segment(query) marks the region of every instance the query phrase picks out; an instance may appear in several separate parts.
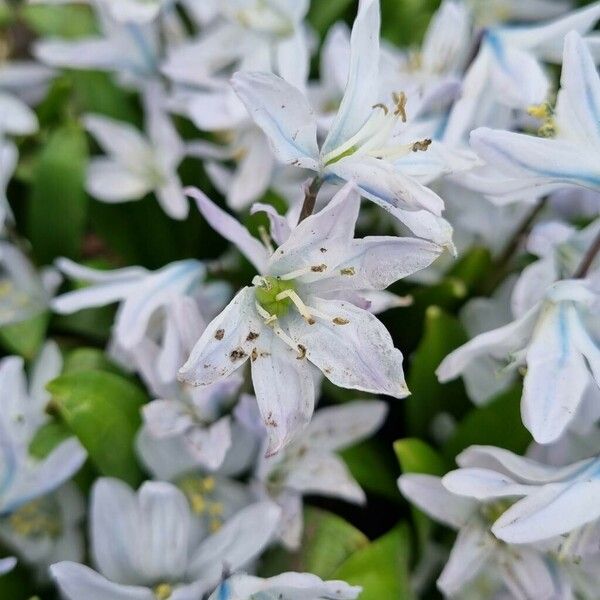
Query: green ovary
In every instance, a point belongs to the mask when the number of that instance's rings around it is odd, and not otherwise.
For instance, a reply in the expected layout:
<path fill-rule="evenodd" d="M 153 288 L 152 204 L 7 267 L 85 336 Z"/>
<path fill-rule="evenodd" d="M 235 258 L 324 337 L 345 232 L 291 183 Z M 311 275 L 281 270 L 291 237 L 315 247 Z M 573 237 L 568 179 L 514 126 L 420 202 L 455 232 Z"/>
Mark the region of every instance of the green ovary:
<path fill-rule="evenodd" d="M 262 277 L 262 285 L 256 287 L 256 301 L 270 314 L 279 317 L 284 316 L 289 310 L 292 304 L 289 298 L 278 300 L 275 298 L 282 292 L 289 290 L 295 291 L 295 285 L 293 281 L 287 281 L 279 279 L 275 277 Z"/>

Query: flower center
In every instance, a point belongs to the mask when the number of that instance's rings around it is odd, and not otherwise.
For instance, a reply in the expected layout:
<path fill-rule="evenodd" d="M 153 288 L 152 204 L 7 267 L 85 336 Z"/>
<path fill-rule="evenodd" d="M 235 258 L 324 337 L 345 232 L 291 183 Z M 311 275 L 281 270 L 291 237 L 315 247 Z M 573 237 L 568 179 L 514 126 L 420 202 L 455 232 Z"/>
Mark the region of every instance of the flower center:
<path fill-rule="evenodd" d="M 481 507 L 480 512 L 483 517 L 490 525 L 496 522 L 502 515 L 509 508 L 515 503 L 507 500 L 500 500 L 485 505 Z"/>
<path fill-rule="evenodd" d="M 284 280 L 276 277 L 268 276 L 255 278 L 254 284 L 256 288 L 255 294 L 258 304 L 268 313 L 277 317 L 281 317 L 285 315 L 294 304 L 292 299 L 295 294 L 296 285 L 293 280 Z"/>
<path fill-rule="evenodd" d="M 554 115 L 554 111 L 551 105 L 548 102 L 537 105 L 533 105 L 529 107 L 527 111 L 529 115 L 541 121 L 541 124 L 537 132 L 540 137 L 555 137 L 557 130 L 556 121 Z"/>
<path fill-rule="evenodd" d="M 61 535 L 63 528 L 62 520 L 60 516 L 59 509 L 55 502 L 49 498 L 43 498 L 27 503 L 7 518 L 10 526 L 14 532 L 21 536 L 31 538 L 38 538 L 47 537 L 56 538 Z"/>
<path fill-rule="evenodd" d="M 423 151 L 427 150 L 432 141 L 428 138 L 411 143 L 393 144 L 393 134 L 398 121 L 405 123 L 407 119 L 406 108 L 407 98 L 404 92 L 392 94 L 394 106 L 392 111 L 384 104 L 377 104 L 373 106 L 373 111 L 368 119 L 358 132 L 344 143 L 325 155 L 322 159 L 325 166 L 333 164 L 344 158 L 356 154 L 368 155 L 380 159 L 385 159 L 393 161 L 412 152 Z"/>
<path fill-rule="evenodd" d="M 223 523 L 224 511 L 224 505 L 216 497 L 216 482 L 214 477 L 204 477 L 193 475 L 185 477 L 178 482 L 178 486 L 185 494 L 192 509 L 195 514 L 207 520 L 208 527 L 213 532 L 219 531 Z"/>

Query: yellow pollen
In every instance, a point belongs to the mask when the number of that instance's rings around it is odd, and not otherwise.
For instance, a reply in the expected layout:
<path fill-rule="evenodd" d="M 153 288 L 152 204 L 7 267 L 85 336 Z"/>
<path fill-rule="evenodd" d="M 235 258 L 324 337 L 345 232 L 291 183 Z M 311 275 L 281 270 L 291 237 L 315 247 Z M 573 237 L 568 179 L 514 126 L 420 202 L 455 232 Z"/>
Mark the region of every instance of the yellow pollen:
<path fill-rule="evenodd" d="M 214 477 L 207 477 L 203 479 L 202 480 L 200 485 L 202 489 L 202 490 L 206 492 L 210 492 L 214 491 L 215 487 L 215 481 Z"/>
<path fill-rule="evenodd" d="M 214 533 L 218 531 L 219 531 L 222 526 L 222 522 L 218 519 L 212 519 L 210 522 L 209 527 L 210 531 Z"/>
<path fill-rule="evenodd" d="M 154 594 L 157 600 L 167 600 L 172 596 L 173 590 L 170 585 L 166 583 L 162 583 L 157 586 L 154 590 Z"/>

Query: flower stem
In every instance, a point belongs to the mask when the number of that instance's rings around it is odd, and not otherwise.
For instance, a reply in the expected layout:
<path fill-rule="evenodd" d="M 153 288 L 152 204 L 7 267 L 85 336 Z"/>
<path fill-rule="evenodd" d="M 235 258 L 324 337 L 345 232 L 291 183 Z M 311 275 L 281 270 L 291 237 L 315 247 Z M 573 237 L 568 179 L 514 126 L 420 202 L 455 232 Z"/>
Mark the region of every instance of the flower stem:
<path fill-rule="evenodd" d="M 600 252 L 600 231 L 584 256 L 581 262 L 575 272 L 573 276 L 576 279 L 580 279 L 585 278 L 593 262 L 596 257 Z"/>
<path fill-rule="evenodd" d="M 306 189 L 305 197 L 298 221 L 300 223 L 313 213 L 318 193 L 322 184 L 322 179 L 319 177 L 315 177 Z"/>

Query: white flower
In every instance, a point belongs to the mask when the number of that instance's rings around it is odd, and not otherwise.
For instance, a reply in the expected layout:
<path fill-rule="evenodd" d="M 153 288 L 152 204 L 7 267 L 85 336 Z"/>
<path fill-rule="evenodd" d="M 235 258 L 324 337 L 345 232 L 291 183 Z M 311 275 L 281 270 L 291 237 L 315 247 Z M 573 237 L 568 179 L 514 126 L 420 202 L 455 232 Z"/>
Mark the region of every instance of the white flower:
<path fill-rule="evenodd" d="M 134 351 L 146 336 L 157 340 L 160 350 L 155 356 L 159 369 L 153 373 L 152 381 L 169 383 L 174 380 L 176 369 L 189 349 L 188 344 L 204 330 L 206 321 L 202 313 L 203 308 L 202 301 L 205 290 L 204 280 L 207 270 L 202 262 L 191 259 L 172 263 L 154 272 L 141 267 L 130 267 L 107 271 L 97 270 L 81 266 L 66 259 L 58 259 L 57 267 L 69 277 L 91 283 L 87 287 L 66 293 L 54 299 L 51 307 L 60 314 L 69 314 L 85 308 L 102 306 L 116 302 L 121 303 L 115 322 L 113 333 L 116 342 L 127 351 Z"/>
<path fill-rule="evenodd" d="M 476 127 L 484 126 L 506 128 L 513 123 L 512 110 L 516 109 L 523 110 L 546 101 L 550 88 L 550 79 L 542 67 L 541 60 L 560 63 L 564 36 L 573 30 L 586 34 L 600 17 L 600 3 L 595 4 L 545 24 L 516 27 L 496 27 L 485 31 L 479 52 L 464 77 L 462 94 L 451 110 L 443 140 L 453 144 L 467 139 L 470 132 Z M 498 155 L 488 162 L 495 168 L 504 162 Z M 474 147 L 479 152 L 479 144 Z"/>
<path fill-rule="evenodd" d="M 495 519 L 507 507 L 501 502 L 480 502 L 474 499 L 460 496 L 448 491 L 439 477 L 419 474 L 408 474 L 400 477 L 399 486 L 404 496 L 437 521 L 459 532 L 446 565 L 437 581 L 438 588 L 448 597 L 469 597 L 466 593 L 468 586 L 476 584 L 477 580 L 485 578 L 486 584 L 478 597 L 491 597 L 490 588 L 495 592 L 500 591 L 503 587 L 510 592 L 512 598 L 523 600 L 553 600 L 561 596 L 560 592 L 564 585 L 564 575 L 558 568 L 558 564 L 549 556 L 530 545 L 508 545 L 497 540 L 489 530 Z"/>
<path fill-rule="evenodd" d="M 92 491 L 91 510 L 91 539 L 93 560 L 99 572 L 74 562 L 61 562 L 53 565 L 50 571 L 67 600 L 117 600 L 169 598 L 176 600 L 195 600 L 212 591 L 219 583 L 224 570 L 234 572 L 242 568 L 259 555 L 270 540 L 279 517 L 279 510 L 273 504 L 257 503 L 242 510 L 211 535 L 203 537 L 203 532 L 191 511 L 185 495 L 171 484 L 159 482 L 146 482 L 136 493 L 120 480 L 104 478 L 97 481 Z"/>
<path fill-rule="evenodd" d="M 275 456 L 268 457 L 262 454 L 256 467 L 255 476 L 269 496 L 282 507 L 282 519 L 279 534 L 285 546 L 291 549 L 299 549 L 303 527 L 302 496 L 310 494 L 322 495 L 360 504 L 366 503 L 366 495 L 352 476 L 344 462 L 336 453 L 369 437 L 381 426 L 387 413 L 387 406 L 382 401 L 351 401 L 341 406 L 324 408 L 316 412 L 311 422 L 297 438 L 282 451 Z"/>
<path fill-rule="evenodd" d="M 471 143 L 476 152 L 494 168 L 494 173 L 489 176 L 484 176 L 474 184 L 490 196 L 505 200 L 519 199 L 528 192 L 539 196 L 563 187 L 580 186 L 596 190 L 600 189 L 600 173 L 598 167 L 598 158 L 600 154 L 600 136 L 598 129 L 600 110 L 600 81 L 592 58 L 584 40 L 575 32 L 570 32 L 565 39 L 561 86 L 554 113 L 548 107 L 533 111 L 545 120 L 545 129 L 551 137 L 538 137 L 525 134 L 486 128 L 475 130 L 471 136 Z M 600 15 L 600 5 L 595 5 L 588 10 L 595 9 Z"/>
<path fill-rule="evenodd" d="M 234 75 L 232 83 L 251 116 L 267 135 L 276 158 L 282 163 L 315 171 L 319 178 L 355 182 L 363 195 L 378 204 L 408 226 L 416 235 L 444 244 L 450 244 L 451 228 L 441 217 L 443 202 L 437 195 L 413 177 L 414 171 L 427 174 L 429 181 L 447 171 L 448 161 L 440 157 L 428 138 L 407 138 L 408 134 L 400 125 L 406 118 L 406 96 L 400 93 L 393 94 L 394 105 L 389 108 L 379 102 L 379 3 L 375 0 L 361 0 L 351 39 L 350 63 L 346 88 L 340 107 L 326 138 L 320 148 L 317 142 L 317 118 L 301 90 L 272 74 L 255 72 L 239 72 Z"/>
<path fill-rule="evenodd" d="M 511 306 L 513 315 L 518 318 L 525 314 L 534 304 L 542 299 L 547 289 L 558 280 L 571 277 L 575 272 L 600 231 L 600 219 L 580 231 L 561 222 L 552 221 L 541 223 L 534 227 L 527 240 L 526 251 L 540 259 L 525 267 L 519 276 L 512 293 Z M 590 269 L 590 273 L 595 267 L 595 262 Z"/>
<path fill-rule="evenodd" d="M 52 493 L 31 501 L 0 520 L 0 540 L 20 557 L 23 563 L 33 566 L 40 581 L 45 582 L 48 578 L 48 568 L 51 564 L 60 560 L 82 561 L 85 553 L 85 547 L 81 525 L 85 512 L 85 508 L 83 496 L 74 483 L 67 483 Z"/>
<path fill-rule="evenodd" d="M 361 591 L 360 587 L 351 586 L 341 581 L 323 581 L 313 574 L 289 572 L 266 579 L 245 575 L 237 575 L 223 582 L 208 600 L 247 600 L 254 598 L 265 600 L 354 600 L 359 597 Z"/>
<path fill-rule="evenodd" d="M 89 70 L 103 70 L 115 73 L 122 84 L 142 90 L 150 79 L 158 77 L 159 47 L 158 30 L 154 23 L 117 22 L 104 4 L 95 4 L 94 7 L 98 17 L 100 33 L 92 36 L 73 40 L 63 40 L 59 38 L 41 39 L 33 43 L 32 52 L 37 60 L 52 67 Z M 124 4 L 124 0 L 118 0 L 118 4 Z"/>
<path fill-rule="evenodd" d="M 460 320 L 470 337 L 475 337 L 485 332 L 505 325 L 513 319 L 510 309 L 510 296 L 514 283 L 514 279 L 507 279 L 491 298 L 475 298 L 469 301 L 460 312 Z M 502 371 L 503 362 L 491 356 L 486 355 L 475 358 L 463 372 L 463 378 L 468 395 L 475 404 L 482 405 L 492 400 L 497 395 L 508 388 L 514 380 L 514 373 Z"/>
<path fill-rule="evenodd" d="M 514 454 L 504 449 L 485 446 L 473 446 L 459 455 L 457 461 L 461 468 L 446 475 L 443 480 L 444 486 L 453 493 L 483 501 L 492 501 L 505 498 L 510 499 L 512 505 L 496 519 L 491 530 L 499 539 L 512 544 L 540 542 L 575 532 L 581 543 L 581 527 L 600 520 L 600 461 L 596 456 L 561 467 L 549 466 Z M 580 544 L 579 552 L 597 553 L 598 525 L 595 523 L 594 535 L 588 535 L 588 548 Z M 573 555 L 574 538 L 559 544 L 562 555 Z"/>
<path fill-rule="evenodd" d="M 145 95 L 146 137 L 129 124 L 98 115 L 88 115 L 83 119 L 86 127 L 109 156 L 90 160 L 86 180 L 86 186 L 89 193 L 100 200 L 110 203 L 141 199 L 148 193 L 154 193 L 164 211 L 172 218 L 181 220 L 186 218 L 189 210 L 188 202 L 183 192 L 177 169 L 184 156 L 184 147 L 170 119 L 161 106 L 160 91 L 153 86 Z"/>
<path fill-rule="evenodd" d="M 300 223 L 280 247 L 269 251 L 230 216 L 222 211 L 198 190 L 190 190 L 204 216 L 212 226 L 239 248 L 254 265 L 260 274 L 254 278 L 252 286 L 243 288 L 221 314 L 209 324 L 180 373 L 184 380 L 195 385 L 207 385 L 226 377 L 251 359 L 252 379 L 263 420 L 269 433 L 269 454 L 275 453 L 309 422 L 314 407 L 314 390 L 311 365 L 315 366 L 333 383 L 342 387 L 403 397 L 408 394 L 402 371 L 402 354 L 395 348 L 388 332 L 372 314 L 342 299 L 345 294 L 384 289 L 393 282 L 430 264 L 443 251 L 440 247 L 424 240 L 390 237 L 373 237 L 355 240 L 353 236 L 360 203 L 358 195 L 349 184 L 323 210 Z"/>
<path fill-rule="evenodd" d="M 265 2 L 261 0 L 219 0 L 213 11 L 219 15 L 197 38 L 172 50 L 162 68 L 167 76 L 180 83 L 211 88 L 226 73 L 234 70 L 275 72 L 296 86 L 304 85 L 308 76 L 309 56 L 307 35 L 303 21 L 309 7 L 309 0 L 278 0 L 274 2 Z M 191 0 L 186 5 L 193 5 Z"/>
<path fill-rule="evenodd" d="M 574 417 L 591 378 L 600 386 L 600 352 L 593 327 L 594 319 L 598 319 L 598 296 L 583 280 L 565 280 L 553 284 L 542 299 L 517 320 L 497 329 L 479 335 L 447 356 L 437 370 L 440 381 L 450 380 L 462 373 L 474 359 L 483 356 L 506 360 L 514 366 L 527 365 L 527 372 L 525 376 L 521 411 L 524 425 L 530 430 L 535 440 L 540 443 L 549 443 L 559 438 Z"/>
<path fill-rule="evenodd" d="M 200 466 L 212 471 L 218 469 L 223 462 L 232 442 L 231 435 L 230 417 L 223 414 L 227 404 L 230 403 L 244 381 L 241 377 L 233 375 L 227 379 L 216 382 L 208 387 L 183 390 L 181 397 L 155 400 L 143 407 L 143 417 L 151 435 L 162 440 L 181 436 L 191 456 L 195 458 Z"/>
<path fill-rule="evenodd" d="M 38 120 L 35 114 L 28 104 L 33 104 L 41 100 L 53 75 L 51 70 L 32 61 L 6 61 L 0 65 L 0 140 L 6 135 L 30 135 L 38 130 Z"/>
<path fill-rule="evenodd" d="M 17 563 L 17 559 L 14 557 L 8 557 L 0 559 L 0 576 L 10 572 L 16 567 Z"/>
<path fill-rule="evenodd" d="M 8 357 L 0 361 L 0 461 L 3 472 L 3 484 L 0 490 L 0 515 L 6 517 L 26 504 L 55 490 L 76 473 L 85 461 L 86 453 L 78 441 L 73 437 L 61 443 L 43 460 L 35 460 L 29 453 L 29 446 L 38 429 L 49 420 L 45 410 L 50 398 L 45 389 L 46 383 L 58 376 L 62 367 L 62 360 L 57 346 L 49 341 L 41 352 L 34 366 L 28 387 L 25 376 L 23 359 L 19 357 Z"/>
<path fill-rule="evenodd" d="M 47 310 L 51 297 L 60 283 L 60 279 L 52 269 L 46 269 L 38 273 L 28 259 L 16 246 L 0 240 L 0 325 L 15 323 L 37 316 Z"/>

